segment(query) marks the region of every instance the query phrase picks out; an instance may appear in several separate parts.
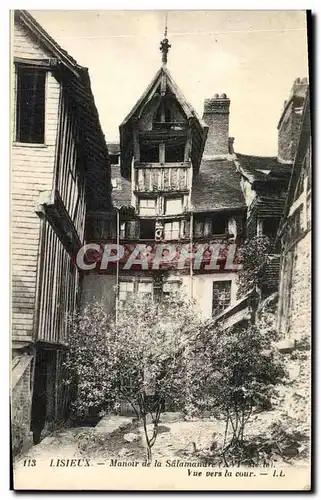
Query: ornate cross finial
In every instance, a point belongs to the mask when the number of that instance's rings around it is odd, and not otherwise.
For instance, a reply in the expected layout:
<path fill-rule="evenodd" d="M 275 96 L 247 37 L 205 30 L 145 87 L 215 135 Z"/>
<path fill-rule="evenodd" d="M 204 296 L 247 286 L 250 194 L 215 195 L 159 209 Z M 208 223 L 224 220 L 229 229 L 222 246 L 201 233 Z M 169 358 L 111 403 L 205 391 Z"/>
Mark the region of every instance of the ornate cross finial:
<path fill-rule="evenodd" d="M 166 13 L 165 27 L 164 38 L 160 43 L 160 49 L 162 53 L 162 61 L 163 65 L 166 65 L 167 63 L 167 55 L 170 47 L 172 46 L 169 44 L 169 40 L 167 38 L 167 15 Z"/>

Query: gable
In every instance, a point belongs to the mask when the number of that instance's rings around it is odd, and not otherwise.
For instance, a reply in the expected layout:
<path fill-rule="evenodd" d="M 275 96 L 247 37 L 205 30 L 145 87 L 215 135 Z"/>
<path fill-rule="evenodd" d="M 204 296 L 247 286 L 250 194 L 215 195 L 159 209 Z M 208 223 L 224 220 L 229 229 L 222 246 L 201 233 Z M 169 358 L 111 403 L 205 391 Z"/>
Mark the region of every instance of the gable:
<path fill-rule="evenodd" d="M 158 70 L 158 71 L 145 91 L 121 124 L 119 128 L 120 132 L 121 158 L 121 171 L 123 176 L 128 178 L 130 174 L 131 163 L 134 151 L 133 140 L 134 129 L 140 131 L 151 131 L 160 106 L 167 108 L 167 112 L 171 114 L 171 120 L 164 120 L 169 122 L 169 128 L 176 131 L 182 129 L 182 133 L 189 128 L 192 136 L 192 144 L 191 157 L 194 171 L 198 172 L 203 152 L 207 134 L 208 126 L 198 116 L 195 110 L 187 101 L 177 86 L 165 65 Z"/>
<path fill-rule="evenodd" d="M 14 23 L 13 42 L 13 55 L 16 57 L 26 59 L 48 59 L 54 55 L 46 49 L 45 49 L 43 45 L 33 37 L 30 33 L 22 24 L 16 22 Z"/>

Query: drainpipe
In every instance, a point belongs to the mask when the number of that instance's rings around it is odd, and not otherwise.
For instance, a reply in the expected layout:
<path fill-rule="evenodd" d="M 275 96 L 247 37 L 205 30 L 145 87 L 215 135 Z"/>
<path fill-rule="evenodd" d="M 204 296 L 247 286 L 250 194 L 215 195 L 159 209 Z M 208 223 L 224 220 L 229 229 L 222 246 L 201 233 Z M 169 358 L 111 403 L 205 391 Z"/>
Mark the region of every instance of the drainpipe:
<path fill-rule="evenodd" d="M 119 259 L 117 259 L 116 264 L 116 298 L 115 317 L 115 321 L 117 325 L 118 319 L 119 297 Z M 120 209 L 116 208 L 116 229 L 117 247 L 119 247 L 120 241 L 120 219 L 119 210 Z"/>
<path fill-rule="evenodd" d="M 190 266 L 190 297 L 192 300 L 193 296 L 193 257 L 192 259 L 193 251 L 193 212 L 191 212 L 190 215 L 190 247 L 191 251 Z"/>

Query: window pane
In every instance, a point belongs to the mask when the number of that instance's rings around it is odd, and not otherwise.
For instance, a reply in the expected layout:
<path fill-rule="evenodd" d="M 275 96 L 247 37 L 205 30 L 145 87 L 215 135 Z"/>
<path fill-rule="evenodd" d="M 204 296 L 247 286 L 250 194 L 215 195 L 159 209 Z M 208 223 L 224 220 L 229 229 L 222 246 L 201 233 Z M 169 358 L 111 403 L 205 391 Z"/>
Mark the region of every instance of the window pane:
<path fill-rule="evenodd" d="M 179 221 L 174 221 L 176 222 L 169 222 L 164 224 L 164 236 L 165 240 L 170 240 L 179 239 L 179 235 L 180 223 Z"/>
<path fill-rule="evenodd" d="M 120 282 L 119 285 L 119 289 L 122 291 L 133 292 L 134 290 L 134 282 Z"/>
<path fill-rule="evenodd" d="M 219 215 L 213 219 L 212 222 L 212 234 L 224 234 L 227 232 L 228 228 L 228 220 L 226 216 L 222 215 Z"/>
<path fill-rule="evenodd" d="M 140 215 L 155 215 L 156 213 L 156 199 L 146 199 L 142 198 L 139 202 L 139 207 Z"/>
<path fill-rule="evenodd" d="M 16 140 L 19 142 L 44 144 L 45 118 L 45 78 L 46 74 L 44 70 L 22 67 L 17 67 L 17 106 L 16 115 L 17 119 L 16 128 Z"/>
<path fill-rule="evenodd" d="M 140 239 L 153 240 L 155 239 L 155 220 L 151 220 L 149 219 L 143 220 L 144 219 L 140 220 Z"/>
<path fill-rule="evenodd" d="M 180 214 L 182 211 L 182 198 L 173 198 L 171 199 L 167 199 L 166 202 L 166 213 L 167 215 L 174 214 Z"/>
<path fill-rule="evenodd" d="M 141 282 L 139 283 L 138 284 L 138 293 L 144 293 L 142 294 L 148 293 L 152 293 L 153 287 L 151 282 Z"/>
<path fill-rule="evenodd" d="M 170 293 L 174 293 L 178 291 L 180 287 L 180 282 L 176 281 L 168 281 L 163 284 L 163 292 L 166 294 Z"/>
<path fill-rule="evenodd" d="M 229 306 L 231 301 L 231 281 L 217 281 L 213 283 L 213 304 L 212 311 L 214 317 L 219 314 Z"/>

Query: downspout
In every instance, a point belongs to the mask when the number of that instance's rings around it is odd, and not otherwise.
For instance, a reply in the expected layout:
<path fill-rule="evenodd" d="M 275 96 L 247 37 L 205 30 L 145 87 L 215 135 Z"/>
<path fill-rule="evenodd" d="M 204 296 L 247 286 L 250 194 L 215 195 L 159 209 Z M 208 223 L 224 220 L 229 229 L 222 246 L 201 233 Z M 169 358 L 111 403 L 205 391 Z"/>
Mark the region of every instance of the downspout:
<path fill-rule="evenodd" d="M 117 259 L 116 262 L 116 300 L 115 317 L 116 325 L 118 321 L 118 317 L 119 297 L 119 259 Z M 119 210 L 120 209 L 116 208 L 116 232 L 117 244 L 117 248 L 119 248 L 120 240 L 120 223 Z"/>
<path fill-rule="evenodd" d="M 191 251 L 190 260 L 190 297 L 192 300 L 193 296 L 193 213 L 191 210 L 190 217 L 190 253 Z"/>

